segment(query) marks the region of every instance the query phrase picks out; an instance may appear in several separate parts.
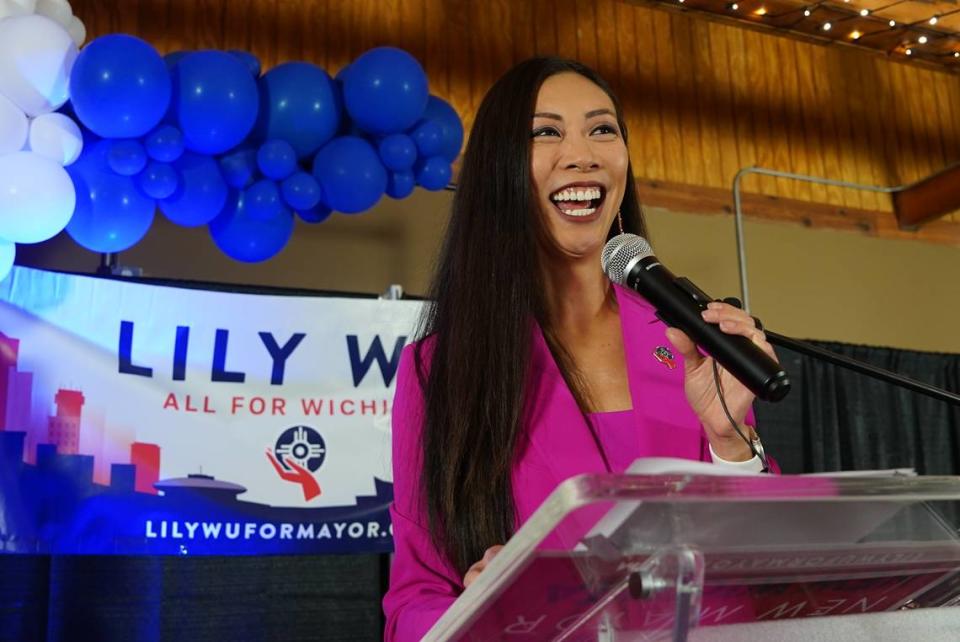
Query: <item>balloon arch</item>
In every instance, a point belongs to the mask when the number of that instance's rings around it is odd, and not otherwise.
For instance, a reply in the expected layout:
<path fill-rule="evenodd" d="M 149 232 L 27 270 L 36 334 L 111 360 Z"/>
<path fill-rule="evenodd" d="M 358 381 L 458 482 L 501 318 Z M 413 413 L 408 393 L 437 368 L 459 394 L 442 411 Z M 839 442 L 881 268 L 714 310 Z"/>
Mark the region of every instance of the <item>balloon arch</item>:
<path fill-rule="evenodd" d="M 271 258 L 285 246 L 292 234 L 295 216 L 308 223 L 321 223 L 334 211 L 352 215 L 369 209 L 385 194 L 396 199 L 408 197 L 417 185 L 429 190 L 443 189 L 451 179 L 451 165 L 463 143 L 463 128 L 457 113 L 447 102 L 429 94 L 427 77 L 416 59 L 403 50 L 384 46 L 365 52 L 334 77 L 308 62 L 285 62 L 261 74 L 260 61 L 250 52 L 213 50 L 160 54 L 145 41 L 127 34 L 102 35 L 79 50 L 86 33 L 65 0 L 0 0 L 0 279 L 13 263 L 16 243 L 40 243 L 65 229 L 77 243 L 95 252 L 119 252 L 136 244 L 149 230 L 157 209 L 174 224 L 190 227 L 206 225 L 217 248 L 234 259 L 253 263 Z"/>

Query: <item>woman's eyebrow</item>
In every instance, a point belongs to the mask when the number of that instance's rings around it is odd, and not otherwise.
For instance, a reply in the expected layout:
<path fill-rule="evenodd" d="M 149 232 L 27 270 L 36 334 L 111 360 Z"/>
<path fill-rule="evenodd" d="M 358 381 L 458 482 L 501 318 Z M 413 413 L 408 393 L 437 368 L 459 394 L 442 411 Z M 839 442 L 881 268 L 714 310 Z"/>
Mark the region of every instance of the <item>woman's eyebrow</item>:
<path fill-rule="evenodd" d="M 614 116 L 614 114 L 609 108 L 601 108 L 586 112 L 585 118 L 588 119 L 601 115 L 607 115 Z M 543 118 L 555 120 L 563 122 L 562 116 L 549 112 L 537 112 L 533 114 L 535 118 Z"/>
<path fill-rule="evenodd" d="M 614 113 L 610 109 L 606 108 L 600 108 L 602 109 L 591 110 L 585 114 L 585 118 L 588 119 L 601 115 L 607 115 L 614 116 Z"/>

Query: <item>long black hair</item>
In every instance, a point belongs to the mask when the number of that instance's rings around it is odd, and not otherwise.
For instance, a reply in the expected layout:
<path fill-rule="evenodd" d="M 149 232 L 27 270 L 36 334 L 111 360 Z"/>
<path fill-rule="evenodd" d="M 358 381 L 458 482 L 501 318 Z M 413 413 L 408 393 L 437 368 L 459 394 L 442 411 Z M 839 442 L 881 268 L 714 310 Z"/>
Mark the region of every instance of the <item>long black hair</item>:
<path fill-rule="evenodd" d="M 512 68 L 492 86 L 478 109 L 463 159 L 451 215 L 429 296 L 433 303 L 425 308 L 417 336 L 431 336 L 433 348 L 427 365 L 419 343 L 416 358 L 424 400 L 421 491 L 435 545 L 461 574 L 482 556 L 486 547 L 505 542 L 515 529 L 516 516 L 511 483 L 512 466 L 521 435 L 525 382 L 531 350 L 533 323 L 539 323 L 565 378 L 581 404 L 585 396 L 564 349 L 555 339 L 545 305 L 540 241 L 547 236 L 531 179 L 530 154 L 532 119 L 540 87 L 547 78 L 566 71 L 580 74 L 600 87 L 613 101 L 624 143 L 628 137 L 620 105 L 607 83 L 596 72 L 577 61 L 546 56 L 527 60 Z M 625 195 L 620 209 L 625 231 L 646 235 L 631 168 L 628 164 Z M 608 236 L 620 231 L 615 220 Z"/>

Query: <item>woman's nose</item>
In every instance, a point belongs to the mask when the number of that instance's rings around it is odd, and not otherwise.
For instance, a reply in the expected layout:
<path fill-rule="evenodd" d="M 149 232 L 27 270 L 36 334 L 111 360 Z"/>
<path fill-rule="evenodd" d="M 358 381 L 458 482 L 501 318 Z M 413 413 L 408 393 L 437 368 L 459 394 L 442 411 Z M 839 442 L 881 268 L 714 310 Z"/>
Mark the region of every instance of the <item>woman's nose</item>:
<path fill-rule="evenodd" d="M 565 139 L 564 144 L 565 148 L 563 154 L 561 165 L 566 169 L 571 169 L 579 171 L 586 171 L 599 168 L 599 160 L 592 146 L 588 140 L 579 136 L 571 136 Z"/>

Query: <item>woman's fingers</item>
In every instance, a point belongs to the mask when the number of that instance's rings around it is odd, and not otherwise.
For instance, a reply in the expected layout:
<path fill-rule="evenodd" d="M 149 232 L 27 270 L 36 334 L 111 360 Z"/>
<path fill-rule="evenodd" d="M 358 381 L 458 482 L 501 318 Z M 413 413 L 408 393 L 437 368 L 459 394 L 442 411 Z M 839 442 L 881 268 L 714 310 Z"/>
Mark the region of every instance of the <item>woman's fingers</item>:
<path fill-rule="evenodd" d="M 476 563 L 470 567 L 464 577 L 464 588 L 468 587 L 480 574 L 486 566 L 485 562 L 481 561 Z"/>
<path fill-rule="evenodd" d="M 719 328 L 726 334 L 745 336 L 764 351 L 768 355 L 776 361 L 778 360 L 772 346 L 767 340 L 765 333 L 756 326 L 756 320 L 744 311 L 724 303 L 716 302 L 711 302 L 701 315 L 705 321 L 718 324 Z"/>
<path fill-rule="evenodd" d="M 682 331 L 677 328 L 670 327 L 666 331 L 666 337 L 683 358 L 686 370 L 695 369 L 703 361 L 704 357 L 697 351 L 695 343 Z"/>
<path fill-rule="evenodd" d="M 503 545 L 497 545 L 490 547 L 485 551 L 482 561 L 488 563 L 498 554 L 503 547 Z"/>
<path fill-rule="evenodd" d="M 484 571 L 486 567 L 500 551 L 504 545 L 495 545 L 486 550 L 481 560 L 473 564 L 468 570 L 464 577 L 464 588 L 468 586 Z"/>

